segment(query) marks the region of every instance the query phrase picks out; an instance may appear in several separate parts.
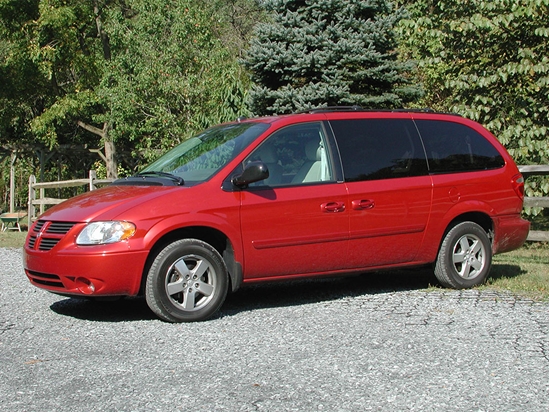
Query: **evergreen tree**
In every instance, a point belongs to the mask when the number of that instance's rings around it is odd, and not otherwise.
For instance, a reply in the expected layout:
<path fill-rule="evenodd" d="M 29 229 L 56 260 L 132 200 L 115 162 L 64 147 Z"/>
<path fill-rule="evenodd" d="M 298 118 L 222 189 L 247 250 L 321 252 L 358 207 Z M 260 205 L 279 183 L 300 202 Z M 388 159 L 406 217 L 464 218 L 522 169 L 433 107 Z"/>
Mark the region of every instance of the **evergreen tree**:
<path fill-rule="evenodd" d="M 313 107 L 339 105 L 358 105 L 368 108 L 385 108 L 400 107 L 418 97 L 420 93 L 419 88 L 409 84 L 406 76 L 411 64 L 400 62 L 397 57 L 394 26 L 403 16 L 403 9 L 393 11 L 389 2 L 381 0 L 267 0 L 264 5 L 272 14 L 272 21 L 257 25 L 255 35 L 243 63 L 250 71 L 254 86 L 250 93 L 250 110 L 256 114 L 285 113 Z"/>

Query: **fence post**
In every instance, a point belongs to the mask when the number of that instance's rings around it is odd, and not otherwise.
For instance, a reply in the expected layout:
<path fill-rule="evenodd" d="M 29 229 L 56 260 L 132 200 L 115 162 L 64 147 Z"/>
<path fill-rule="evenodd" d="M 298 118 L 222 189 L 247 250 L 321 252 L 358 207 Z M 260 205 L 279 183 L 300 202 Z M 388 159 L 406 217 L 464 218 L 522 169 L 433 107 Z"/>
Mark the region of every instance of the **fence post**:
<path fill-rule="evenodd" d="M 45 197 L 45 188 L 40 188 L 39 192 L 40 194 L 40 199 L 44 199 Z M 45 211 L 45 205 L 42 201 L 40 204 L 40 215 L 44 213 Z"/>
<path fill-rule="evenodd" d="M 12 213 L 15 211 L 15 163 L 17 159 L 17 155 L 15 151 L 13 151 L 11 155 L 10 170 L 10 192 L 9 190 L 10 197 L 10 201 L 9 212 Z"/>
<path fill-rule="evenodd" d="M 33 203 L 35 199 L 36 195 L 34 187 L 35 182 L 36 184 L 36 179 L 35 175 L 30 175 L 29 178 L 29 187 L 28 211 L 29 227 L 32 222 L 35 218 L 35 208 Z"/>
<path fill-rule="evenodd" d="M 96 190 L 96 186 L 94 184 L 94 180 L 97 178 L 95 170 L 89 170 L 89 190 L 91 191 Z"/>

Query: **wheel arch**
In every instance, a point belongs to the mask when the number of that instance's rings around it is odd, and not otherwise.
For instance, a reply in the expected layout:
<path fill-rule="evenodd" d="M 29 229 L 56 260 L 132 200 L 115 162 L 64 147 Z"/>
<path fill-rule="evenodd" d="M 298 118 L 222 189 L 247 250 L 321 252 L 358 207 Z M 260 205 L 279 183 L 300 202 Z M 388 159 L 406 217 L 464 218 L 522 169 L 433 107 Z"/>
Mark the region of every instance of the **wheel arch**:
<path fill-rule="evenodd" d="M 205 226 L 190 226 L 173 230 L 165 234 L 157 240 L 150 250 L 148 257 L 141 276 L 141 284 L 140 293 L 142 294 L 144 290 L 147 275 L 156 256 L 169 244 L 181 239 L 198 239 L 211 245 L 223 258 L 229 274 L 230 290 L 234 292 L 241 286 L 243 277 L 242 270 L 242 266 L 236 259 L 233 245 L 228 236 L 217 229 Z"/>
<path fill-rule="evenodd" d="M 493 241 L 494 223 L 492 219 L 487 213 L 479 211 L 472 211 L 463 213 L 453 218 L 447 225 L 442 237 L 441 241 L 452 228 L 458 224 L 464 222 L 468 221 L 473 222 L 477 224 L 483 228 L 486 232 L 490 240 Z"/>
<path fill-rule="evenodd" d="M 438 247 L 436 253 L 437 254 L 440 249 L 445 238 L 448 233 L 452 228 L 461 223 L 466 222 L 472 222 L 478 224 L 486 233 L 492 245 L 493 250 L 494 234 L 494 222 L 490 215 L 484 212 L 480 211 L 467 211 L 469 212 L 464 212 L 456 216 L 448 222 L 438 242 Z"/>

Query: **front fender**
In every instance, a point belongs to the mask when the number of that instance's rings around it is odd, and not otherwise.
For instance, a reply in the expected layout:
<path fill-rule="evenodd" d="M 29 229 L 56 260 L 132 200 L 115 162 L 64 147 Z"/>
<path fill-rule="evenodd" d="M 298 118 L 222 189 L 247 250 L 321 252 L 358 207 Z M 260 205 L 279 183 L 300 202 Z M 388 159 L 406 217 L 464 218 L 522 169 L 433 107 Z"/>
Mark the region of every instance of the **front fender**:
<path fill-rule="evenodd" d="M 229 224 L 229 221 L 233 222 L 238 221 L 238 217 L 235 219 L 200 213 L 192 213 L 192 214 L 172 216 L 159 221 L 149 228 L 147 232 L 143 237 L 144 244 L 147 249 L 151 249 L 163 238 L 175 232 L 191 228 L 196 229 L 201 228 L 218 231 L 225 236 L 233 246 L 235 250 L 235 258 L 242 262 L 242 244 L 239 226 Z"/>

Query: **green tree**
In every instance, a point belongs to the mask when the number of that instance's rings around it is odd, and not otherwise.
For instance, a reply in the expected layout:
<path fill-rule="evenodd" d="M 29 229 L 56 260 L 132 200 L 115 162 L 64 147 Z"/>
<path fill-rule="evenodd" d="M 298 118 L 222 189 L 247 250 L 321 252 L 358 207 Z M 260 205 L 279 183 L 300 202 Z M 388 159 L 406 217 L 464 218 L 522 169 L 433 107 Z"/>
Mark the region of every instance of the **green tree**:
<path fill-rule="evenodd" d="M 192 133 L 219 122 L 235 119 L 244 109 L 244 98 L 247 87 L 247 80 L 236 59 L 217 36 L 223 29 L 207 3 L 188 0 L 169 2 L 162 0 L 132 0 L 126 2 L 128 9 L 111 9 L 105 22 L 105 29 L 109 31 L 112 58 L 107 62 L 97 93 L 108 111 L 96 117 L 113 123 L 112 136 L 118 141 L 125 141 L 146 157 L 154 157 L 159 149 L 163 150 L 176 144 Z"/>
<path fill-rule="evenodd" d="M 248 46 L 254 27 L 257 23 L 266 20 L 265 11 L 261 4 L 261 0 L 209 0 L 205 3 L 210 6 L 211 13 L 216 16 L 219 24 L 216 30 L 216 35 L 231 52 L 236 56 L 242 57 L 243 52 Z"/>
<path fill-rule="evenodd" d="M 508 149 L 519 163 L 549 164 L 549 146 L 546 141 L 549 122 L 549 31 L 547 17 L 549 13 L 549 0 L 527 0 L 519 2 L 511 0 L 468 0 L 464 1 L 446 0 L 436 2 L 421 0 L 408 3 L 410 18 L 401 23 L 403 46 L 418 63 L 418 77 L 423 82 L 426 92 L 424 103 L 436 109 L 456 112 L 480 122 L 489 128 Z M 549 184 L 542 191 L 549 192 Z"/>
<path fill-rule="evenodd" d="M 27 199 L 27 186 L 28 176 L 34 169 L 33 158 L 40 143 L 30 129 L 29 125 L 32 119 L 43 111 L 46 97 L 49 92 L 49 82 L 42 76 L 38 64 L 28 47 L 32 29 L 32 22 L 39 16 L 38 2 L 34 0 L 0 0 L 0 161 L 0 210 L 11 210 L 12 206 L 24 209 Z"/>
<path fill-rule="evenodd" d="M 116 151 L 125 152 L 131 147 L 136 158 L 155 156 L 156 150 L 173 145 L 195 131 L 216 123 L 235 118 L 245 110 L 244 102 L 249 80 L 237 60 L 239 46 L 251 28 L 238 17 L 259 15 L 255 0 L 202 1 L 180 0 L 95 0 L 87 2 L 76 0 L 0 0 L 0 71 L 4 86 L 0 92 L 0 140 L 13 141 L 15 136 L 41 143 L 50 148 L 66 144 L 86 144 L 93 149 L 103 144 L 108 176 L 117 176 Z"/>
<path fill-rule="evenodd" d="M 47 168 L 39 170 L 41 177 L 46 179 L 70 179 L 81 174 L 97 158 L 81 147 L 100 148 L 106 163 L 105 172 L 112 177 L 120 170 L 127 170 L 157 154 L 159 150 L 174 145 L 195 130 L 245 114 L 244 102 L 249 80 L 236 60 L 255 20 L 262 16 L 256 0 L 217 0 L 213 1 L 165 0 L 91 0 L 0 0 L 0 161 L 0 181 L 9 180 L 9 164 L 17 157 L 19 168 L 25 167 L 25 174 L 35 173 L 38 164 Z M 52 157 L 48 151 L 71 146 L 65 157 Z M 0 182 L 0 198 L 5 198 L 4 193 L 9 184 Z M 117 168 L 117 159 L 123 162 Z"/>
<path fill-rule="evenodd" d="M 272 21 L 259 24 L 244 61 L 245 66 L 250 70 L 254 86 L 250 94 L 250 109 L 257 114 L 284 113 L 325 105 L 359 105 L 369 108 L 381 108 L 400 107 L 418 97 L 419 89 L 408 82 L 409 63 L 397 59 L 394 25 L 403 17 L 403 9 L 393 11 L 389 2 L 382 0 L 357 1 L 353 0 L 268 0 L 264 3 L 272 15 Z"/>
<path fill-rule="evenodd" d="M 105 110 L 95 93 L 95 89 L 102 76 L 102 61 L 109 58 L 108 39 L 101 30 L 101 10 L 108 3 L 97 0 L 90 2 L 83 2 L 76 0 L 28 0 L 36 7 L 37 15 L 24 22 L 26 37 L 26 51 L 37 68 L 33 78 L 25 79 L 43 85 L 40 91 L 40 111 L 33 113 L 29 122 L 31 135 L 51 149 L 60 145 L 77 143 L 88 144 L 93 147 L 104 144 L 108 170 L 115 171 L 108 176 L 116 177 L 116 161 L 114 144 L 108 133 L 108 124 L 103 125 L 102 129 L 89 124 L 93 115 L 99 111 Z M 96 136 L 92 136 L 82 129 L 94 131 Z"/>
<path fill-rule="evenodd" d="M 5 149 L 23 144 L 32 138 L 27 127 L 29 119 L 41 111 L 42 107 L 43 96 L 47 87 L 45 81 L 39 73 L 38 67 L 28 49 L 28 22 L 33 20 L 38 14 L 38 9 L 36 1 L 0 0 L 0 77 L 2 84 L 0 88 L 0 142 Z"/>

